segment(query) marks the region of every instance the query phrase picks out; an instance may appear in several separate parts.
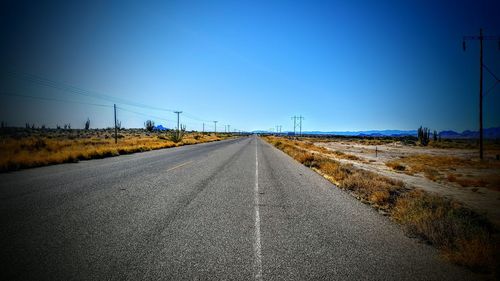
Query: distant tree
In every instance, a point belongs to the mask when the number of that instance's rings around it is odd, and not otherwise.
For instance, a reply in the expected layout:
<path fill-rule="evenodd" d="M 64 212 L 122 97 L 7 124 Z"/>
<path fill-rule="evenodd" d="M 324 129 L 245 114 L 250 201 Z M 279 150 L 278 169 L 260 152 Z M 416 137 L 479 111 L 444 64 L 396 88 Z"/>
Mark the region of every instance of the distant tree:
<path fill-rule="evenodd" d="M 85 122 L 85 130 L 89 130 L 90 126 L 90 120 L 88 117 L 87 120 Z"/>
<path fill-rule="evenodd" d="M 58 123 L 56 126 L 57 131 L 58 130 L 62 129 L 61 128 L 61 127 Z"/>
<path fill-rule="evenodd" d="M 154 129 L 154 121 L 150 120 L 147 120 L 144 124 L 145 127 L 147 131 L 152 132 Z"/>
<path fill-rule="evenodd" d="M 423 146 L 427 146 L 429 142 L 430 136 L 430 131 L 428 128 L 424 127 L 423 129 L 422 125 L 418 130 L 418 142 Z"/>

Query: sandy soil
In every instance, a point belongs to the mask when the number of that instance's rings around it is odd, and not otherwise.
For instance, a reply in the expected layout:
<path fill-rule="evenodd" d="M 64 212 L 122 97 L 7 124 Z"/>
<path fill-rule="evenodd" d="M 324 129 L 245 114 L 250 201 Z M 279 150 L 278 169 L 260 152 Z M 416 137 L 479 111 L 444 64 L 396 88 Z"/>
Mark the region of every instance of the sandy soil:
<path fill-rule="evenodd" d="M 500 226 L 500 190 L 497 186 L 479 187 L 463 187 L 454 182 L 449 182 L 444 176 L 437 180 L 430 180 L 421 173 L 411 175 L 402 171 L 396 171 L 386 165 L 386 163 L 392 160 L 397 160 L 412 155 L 423 154 L 437 156 L 451 156 L 466 159 L 476 159 L 478 153 L 476 150 L 464 149 L 452 149 L 430 148 L 404 145 L 398 142 L 381 145 L 368 145 L 351 142 L 337 141 L 335 142 L 321 142 L 315 143 L 315 145 L 357 156 L 360 160 L 335 159 L 343 163 L 350 163 L 356 167 L 378 173 L 388 177 L 404 181 L 407 186 L 412 187 L 421 188 L 427 191 L 437 193 L 441 195 L 461 202 L 475 210 L 485 214 L 496 224 Z M 440 174 L 445 175 L 449 173 L 454 173 L 465 175 L 469 178 L 482 178 L 493 175 L 500 175 L 500 170 L 497 166 L 490 168 L 480 168 L 472 166 L 468 167 L 450 167 L 437 170 Z M 487 156 L 493 158 L 492 154 Z"/>

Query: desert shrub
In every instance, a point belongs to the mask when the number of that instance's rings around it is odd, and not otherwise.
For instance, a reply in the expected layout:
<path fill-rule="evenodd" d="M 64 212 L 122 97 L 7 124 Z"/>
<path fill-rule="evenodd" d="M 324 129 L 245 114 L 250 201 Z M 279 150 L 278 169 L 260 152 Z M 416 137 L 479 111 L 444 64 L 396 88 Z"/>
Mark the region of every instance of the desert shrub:
<path fill-rule="evenodd" d="M 336 181 L 341 181 L 348 177 L 352 172 L 350 168 L 353 165 L 342 165 L 335 161 L 328 159 L 329 160 L 324 160 L 320 162 L 319 169 L 324 173 L 332 178 Z"/>
<path fill-rule="evenodd" d="M 390 161 L 386 163 L 386 166 L 394 170 L 401 171 L 407 170 L 406 169 L 406 167 L 400 163 L 396 161 Z"/>
<path fill-rule="evenodd" d="M 442 250 L 443 255 L 455 263 L 463 265 L 479 271 L 484 271 L 490 269 L 494 266 L 494 253 L 496 247 L 492 237 L 494 229 L 490 222 L 484 216 L 464 207 L 460 204 L 445 198 L 423 192 L 419 190 L 415 190 L 405 194 L 405 195 L 398 199 L 392 212 L 393 218 L 404 226 L 409 233 L 420 237 L 433 244 L 437 247 Z"/>
<path fill-rule="evenodd" d="M 304 165 L 310 168 L 315 168 L 319 167 L 319 162 L 316 158 L 314 154 L 307 152 L 301 152 L 296 155 L 295 159 Z"/>

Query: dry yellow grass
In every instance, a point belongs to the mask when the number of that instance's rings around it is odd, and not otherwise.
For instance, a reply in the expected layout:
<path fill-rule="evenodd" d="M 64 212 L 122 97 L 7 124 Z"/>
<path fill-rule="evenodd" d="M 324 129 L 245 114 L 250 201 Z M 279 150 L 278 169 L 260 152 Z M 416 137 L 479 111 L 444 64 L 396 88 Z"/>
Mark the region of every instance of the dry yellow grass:
<path fill-rule="evenodd" d="M 447 179 L 450 182 L 454 182 L 458 184 L 463 187 L 484 187 L 488 185 L 487 181 L 483 179 L 478 179 L 464 178 L 459 176 L 455 174 L 448 174 Z"/>
<path fill-rule="evenodd" d="M 220 140 L 220 136 L 198 134 L 194 133 L 186 135 L 181 142 L 175 143 L 169 140 L 164 133 L 141 133 L 130 134 L 122 131 L 117 144 L 108 135 L 104 136 L 96 133 L 86 137 L 70 136 L 53 136 L 49 134 L 42 136 L 12 137 L 6 137 L 1 139 L 0 146 L 0 171 L 6 171 L 55 164 L 73 162 L 81 160 L 100 158 L 164 148 L 201 143 L 206 142 Z"/>
<path fill-rule="evenodd" d="M 406 170 L 406 166 L 402 165 L 400 162 L 396 161 L 392 160 L 394 161 L 390 161 L 386 162 L 386 166 L 394 170 L 401 171 L 402 171 Z"/>
<path fill-rule="evenodd" d="M 312 142 L 308 139 L 305 141 L 294 141 L 292 142 L 293 146 L 298 147 L 304 150 L 305 151 L 312 151 L 317 152 L 322 154 L 326 154 L 334 156 L 335 158 L 353 160 L 360 160 L 360 158 L 354 155 L 345 153 L 337 150 L 330 150 L 324 147 L 317 146 Z"/>
<path fill-rule="evenodd" d="M 421 173 L 427 178 L 434 181 L 445 180 L 452 183 L 456 183 L 463 187 L 487 187 L 493 189 L 498 189 L 500 180 L 498 173 L 500 170 L 500 162 L 495 160 L 489 160 L 481 161 L 449 156 L 442 156 L 423 154 L 414 154 L 384 163 L 392 169 L 398 171 L 403 171 L 409 175 L 413 175 Z M 454 173 L 449 172 L 461 168 L 476 171 L 477 175 L 466 178 Z"/>
<path fill-rule="evenodd" d="M 357 169 L 352 165 L 341 163 L 318 153 L 312 153 L 304 151 L 304 146 L 310 151 L 320 151 L 313 148 L 308 144 L 302 144 L 298 141 L 292 141 L 285 138 L 265 137 L 264 139 L 300 162 L 312 168 L 343 189 L 349 190 L 359 199 L 370 204 L 376 208 L 383 210 L 412 234 L 420 237 L 436 246 L 441 252 L 443 256 L 453 263 L 465 266 L 475 271 L 489 272 L 496 276 L 498 265 L 498 240 L 495 236 L 496 232 L 491 223 L 484 216 L 480 215 L 458 203 L 420 190 L 411 190 L 404 187 L 403 183 L 368 171 Z M 446 164 L 456 159 L 432 159 L 434 163 Z M 393 162 L 394 168 L 402 164 L 398 162 Z M 416 159 L 414 157 L 410 163 L 415 163 Z"/>
<path fill-rule="evenodd" d="M 368 171 L 357 169 L 349 164 L 343 164 L 330 158 L 322 156 L 322 154 L 338 154 L 338 152 L 328 150 L 322 147 L 318 147 L 308 142 L 294 141 L 282 138 L 270 137 L 265 137 L 266 140 L 294 158 L 299 162 L 311 168 L 315 168 L 321 173 L 325 175 L 337 185 L 344 189 L 350 190 L 356 194 L 358 198 L 373 205 L 379 209 L 388 209 L 396 193 L 400 192 L 404 189 L 403 182 L 393 180 Z M 318 153 L 312 153 L 308 151 L 317 151 Z"/>
<path fill-rule="evenodd" d="M 494 235 L 495 231 L 492 225 L 485 217 L 473 212 L 457 203 L 438 196 L 429 194 L 419 190 L 415 190 L 405 194 L 398 199 L 392 211 L 392 217 L 404 226 L 411 233 L 427 240 L 440 249 L 443 256 L 452 262 L 479 271 L 495 271 L 498 267 L 498 239 Z"/>

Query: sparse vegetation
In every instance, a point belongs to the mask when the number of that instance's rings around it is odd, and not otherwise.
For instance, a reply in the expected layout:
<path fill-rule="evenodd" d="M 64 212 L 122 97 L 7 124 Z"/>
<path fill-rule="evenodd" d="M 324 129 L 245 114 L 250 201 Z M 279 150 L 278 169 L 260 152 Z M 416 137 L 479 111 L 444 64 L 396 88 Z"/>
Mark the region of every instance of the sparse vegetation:
<path fill-rule="evenodd" d="M 440 249 L 442 256 L 454 263 L 465 266 L 475 271 L 498 273 L 494 272 L 498 268 L 498 240 L 496 231 L 487 218 L 465 207 L 460 203 L 432 194 L 404 186 L 403 182 L 394 180 L 375 173 L 359 169 L 350 164 L 343 164 L 321 154 L 322 147 L 315 149 L 308 144 L 303 142 L 274 137 L 265 137 L 264 139 L 306 166 L 310 167 L 341 188 L 350 191 L 356 198 L 371 205 L 389 215 L 412 235 L 420 237 Z M 403 169 L 403 165 L 397 162 L 387 165 L 394 169 Z M 447 164 L 450 159 L 437 159 L 433 162 L 442 161 Z"/>
<path fill-rule="evenodd" d="M 390 161 L 386 163 L 387 164 L 385 165 L 394 170 L 400 171 L 404 171 L 406 170 L 406 166 L 402 165 L 400 162 L 396 161 Z"/>
<path fill-rule="evenodd" d="M 492 225 L 485 217 L 474 212 L 453 201 L 434 195 L 423 192 L 419 190 L 415 190 L 404 194 L 398 199 L 392 211 L 392 217 L 404 226 L 412 234 L 420 237 L 431 243 L 441 250 L 444 257 L 457 264 L 465 266 L 478 271 L 484 271 L 493 270 L 498 267 L 498 257 L 494 257 L 499 253 L 498 243 L 498 239 L 493 236 L 495 232 Z"/>
<path fill-rule="evenodd" d="M 0 140 L 0 172 L 16 170 L 20 169 L 62 163 L 75 162 L 82 160 L 100 158 L 164 148 L 200 143 L 220 140 L 228 137 L 223 135 L 218 136 L 210 135 L 190 134 L 186 133 L 180 141 L 176 143 L 163 137 L 164 133 L 156 132 L 146 134 L 144 130 L 130 130 L 118 135 L 119 139 L 118 144 L 113 143 L 114 130 L 69 130 L 61 131 L 57 130 L 35 131 L 31 129 L 27 132 L 22 129 L 18 131 L 2 134 Z"/>
<path fill-rule="evenodd" d="M 463 187 L 484 187 L 488 185 L 488 181 L 483 179 L 475 179 L 465 178 L 455 174 L 447 174 L 447 179 L 449 182 L 453 182 L 458 184 Z"/>

